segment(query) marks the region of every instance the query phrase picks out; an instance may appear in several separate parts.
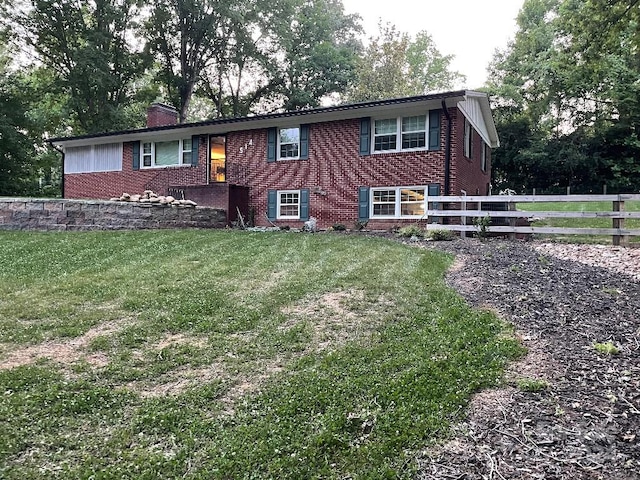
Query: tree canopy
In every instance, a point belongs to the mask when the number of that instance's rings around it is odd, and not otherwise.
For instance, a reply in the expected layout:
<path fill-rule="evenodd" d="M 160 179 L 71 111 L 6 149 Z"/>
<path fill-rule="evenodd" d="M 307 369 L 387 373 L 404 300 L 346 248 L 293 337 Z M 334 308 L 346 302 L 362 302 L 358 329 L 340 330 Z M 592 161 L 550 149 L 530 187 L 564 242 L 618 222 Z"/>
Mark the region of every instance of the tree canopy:
<path fill-rule="evenodd" d="M 576 191 L 601 191 L 606 186 L 609 191 L 640 190 L 640 87 L 640 46 L 638 1 L 602 0 L 526 0 L 518 17 L 518 32 L 506 49 L 497 53 L 491 66 L 489 88 L 496 101 L 496 116 L 502 147 L 496 151 L 493 159 L 495 184 L 499 188 L 507 187 L 520 191 L 532 188 L 555 190 L 570 186 Z"/>
<path fill-rule="evenodd" d="M 412 38 L 409 34 L 398 31 L 393 25 L 379 23 L 380 32 L 378 36 L 370 39 L 363 56 L 359 58 L 356 68 L 356 81 L 346 96 L 351 101 L 364 101 L 424 94 L 430 92 L 447 90 L 464 81 L 465 77 L 459 73 L 449 69 L 453 56 L 443 56 L 438 50 L 432 38 L 426 31 L 422 31 Z"/>

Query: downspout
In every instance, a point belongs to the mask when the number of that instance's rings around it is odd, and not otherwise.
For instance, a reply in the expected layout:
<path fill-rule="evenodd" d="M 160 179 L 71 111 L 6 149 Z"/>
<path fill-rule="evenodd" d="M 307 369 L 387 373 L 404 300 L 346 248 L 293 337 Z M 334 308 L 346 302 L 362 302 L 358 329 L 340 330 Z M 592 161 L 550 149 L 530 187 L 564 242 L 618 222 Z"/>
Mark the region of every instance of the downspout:
<path fill-rule="evenodd" d="M 444 177 L 444 191 L 443 195 L 450 195 L 450 173 L 451 151 L 452 120 L 450 115 L 446 106 L 446 102 L 443 98 L 442 103 L 442 108 L 446 117 L 447 121 L 447 128 L 445 148 L 445 154 Z"/>
<path fill-rule="evenodd" d="M 63 150 L 58 148 L 54 144 L 49 141 L 50 146 L 61 154 L 61 198 L 65 199 L 65 175 L 64 168 L 65 158 L 65 154 Z"/>

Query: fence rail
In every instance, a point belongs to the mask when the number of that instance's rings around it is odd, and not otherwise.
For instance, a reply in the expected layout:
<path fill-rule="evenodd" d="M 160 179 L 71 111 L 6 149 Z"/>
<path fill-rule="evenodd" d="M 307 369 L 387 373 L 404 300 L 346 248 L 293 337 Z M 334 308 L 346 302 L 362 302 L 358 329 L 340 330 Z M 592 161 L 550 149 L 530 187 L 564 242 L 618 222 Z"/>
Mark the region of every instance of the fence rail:
<path fill-rule="evenodd" d="M 640 201 L 640 194 L 622 194 L 618 195 L 566 195 L 462 196 L 428 196 L 428 208 L 426 215 L 429 221 L 427 226 L 428 230 L 443 229 L 460 232 L 463 237 L 468 232 L 485 232 L 501 234 L 508 234 L 511 239 L 518 234 L 557 234 L 564 235 L 575 234 L 598 235 L 612 235 L 614 245 L 627 245 L 630 236 L 640 236 L 640 229 L 625 229 L 625 219 L 640 219 L 640 212 L 625 212 L 625 201 Z M 567 202 L 604 202 L 611 202 L 612 208 L 608 211 L 527 211 L 517 210 L 517 204 L 528 203 Z M 588 228 L 542 227 L 517 225 L 518 218 L 528 222 L 548 218 L 600 218 L 612 220 L 612 228 Z M 508 225 L 487 225 L 480 227 L 473 223 L 474 219 L 487 219 L 500 219 L 508 221 Z M 450 219 L 459 218 L 459 223 L 447 224 L 437 221 L 444 218 Z M 503 209 L 493 210 L 497 207 Z"/>

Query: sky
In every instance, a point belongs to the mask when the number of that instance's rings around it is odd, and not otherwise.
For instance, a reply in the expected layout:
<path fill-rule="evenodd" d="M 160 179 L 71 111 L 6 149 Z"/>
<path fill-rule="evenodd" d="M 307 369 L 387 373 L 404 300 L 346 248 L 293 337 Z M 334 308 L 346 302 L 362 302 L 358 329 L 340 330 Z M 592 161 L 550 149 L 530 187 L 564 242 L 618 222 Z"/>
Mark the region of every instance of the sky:
<path fill-rule="evenodd" d="M 471 89 L 483 86 L 487 77 L 486 69 L 492 59 L 496 48 L 503 49 L 516 32 L 516 16 L 525 0 L 343 0 L 346 13 L 360 13 L 367 38 L 378 34 L 378 22 L 380 18 L 395 25 L 398 30 L 412 34 L 425 30 L 431 35 L 440 53 L 444 55 L 454 55 L 451 68 L 467 76 L 467 83 L 453 87 Z"/>

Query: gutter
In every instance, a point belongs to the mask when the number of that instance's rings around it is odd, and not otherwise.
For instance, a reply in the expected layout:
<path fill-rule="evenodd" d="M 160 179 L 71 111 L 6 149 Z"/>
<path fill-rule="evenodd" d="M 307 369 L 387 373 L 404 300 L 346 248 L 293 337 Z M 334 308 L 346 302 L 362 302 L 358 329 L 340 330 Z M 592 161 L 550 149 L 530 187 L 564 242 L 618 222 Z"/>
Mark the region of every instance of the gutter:
<path fill-rule="evenodd" d="M 445 99 L 443 99 L 441 105 L 447 120 L 447 129 L 445 149 L 444 181 L 444 191 L 443 195 L 449 196 L 450 192 L 450 173 L 451 151 L 452 120 L 447 108 Z"/>
<path fill-rule="evenodd" d="M 50 146 L 61 154 L 61 198 L 65 198 L 65 173 L 64 169 L 65 159 L 65 155 L 64 151 L 53 144 L 51 140 L 47 140 Z"/>

